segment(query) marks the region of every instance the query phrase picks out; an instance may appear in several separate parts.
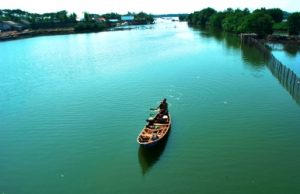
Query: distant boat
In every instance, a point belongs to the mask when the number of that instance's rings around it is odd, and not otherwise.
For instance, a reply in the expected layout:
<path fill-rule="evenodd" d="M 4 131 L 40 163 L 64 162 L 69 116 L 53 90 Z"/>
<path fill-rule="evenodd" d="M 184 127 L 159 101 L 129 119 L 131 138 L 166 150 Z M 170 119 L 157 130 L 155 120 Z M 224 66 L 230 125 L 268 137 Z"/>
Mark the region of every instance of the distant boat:
<path fill-rule="evenodd" d="M 142 146 L 146 147 L 150 147 L 155 145 L 162 141 L 163 139 L 167 137 L 168 132 L 170 131 L 171 125 L 171 117 L 167 110 L 167 113 L 163 114 L 157 113 L 154 117 L 150 117 L 147 121 L 148 122 L 146 126 L 144 127 L 140 133 L 137 138 L 137 142 Z"/>

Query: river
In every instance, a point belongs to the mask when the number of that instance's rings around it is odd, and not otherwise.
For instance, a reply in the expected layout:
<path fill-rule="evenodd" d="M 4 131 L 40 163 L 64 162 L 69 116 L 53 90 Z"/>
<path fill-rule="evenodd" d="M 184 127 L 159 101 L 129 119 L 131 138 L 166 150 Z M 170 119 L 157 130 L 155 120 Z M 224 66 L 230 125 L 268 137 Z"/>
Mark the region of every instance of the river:
<path fill-rule="evenodd" d="M 238 38 L 232 35 L 205 31 L 189 28 L 186 23 L 172 22 L 162 22 L 157 24 L 124 31 L 38 37 L 0 43 L 0 193 L 9 194 L 25 194 L 34 193 L 45 194 L 62 193 L 66 194 L 99 193 L 229 193 L 265 193 L 300 193 L 300 106 L 295 97 L 273 73 L 261 53 L 254 48 L 241 44 Z M 170 112 L 172 116 L 172 129 L 165 143 L 151 151 L 140 148 L 136 141 L 137 136 L 144 125 L 149 113 L 149 108 L 156 106 L 164 96 L 168 99 Z"/>

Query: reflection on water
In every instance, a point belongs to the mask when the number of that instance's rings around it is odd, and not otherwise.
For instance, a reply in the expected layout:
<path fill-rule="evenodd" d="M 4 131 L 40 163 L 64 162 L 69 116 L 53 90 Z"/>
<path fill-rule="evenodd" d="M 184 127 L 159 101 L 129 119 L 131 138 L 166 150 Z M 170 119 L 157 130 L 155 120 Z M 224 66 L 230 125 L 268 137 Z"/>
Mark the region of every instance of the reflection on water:
<path fill-rule="evenodd" d="M 281 85 L 285 87 L 285 88 L 290 94 L 296 102 L 300 105 L 300 78 L 290 69 L 277 60 L 272 54 L 269 60 L 268 66 L 273 75 L 276 77 L 281 84 Z"/>
<path fill-rule="evenodd" d="M 267 46 L 268 47 L 273 51 L 280 51 L 284 52 L 290 57 L 296 57 L 299 52 L 300 54 L 300 46 L 296 44 L 288 44 L 272 43 L 268 43 Z"/>
<path fill-rule="evenodd" d="M 213 30 L 204 29 L 200 29 L 200 32 L 203 37 L 209 38 L 213 38 L 219 42 L 225 42 L 226 47 L 229 49 L 241 49 L 242 60 L 246 63 L 245 64 L 254 69 L 258 69 L 262 68 L 266 66 L 270 69 L 271 73 L 277 78 L 281 85 L 285 87 L 286 89 L 296 102 L 300 105 L 300 79 L 295 72 L 285 65 L 281 63 L 278 59 L 276 59 L 270 51 L 270 49 L 275 50 L 281 50 L 287 53 L 292 57 L 296 57 L 296 56 L 299 51 L 299 46 L 295 45 L 277 45 L 279 44 L 268 45 L 267 44 L 268 48 L 260 43 L 254 39 L 247 39 L 246 44 L 241 43 L 239 37 L 231 34 Z"/>
<path fill-rule="evenodd" d="M 218 30 L 212 29 L 207 29 L 199 28 L 201 36 L 204 38 L 212 38 L 219 42 L 224 42 L 226 46 L 226 48 L 231 49 L 240 49 L 240 46 L 241 44 L 238 37 L 233 35 L 229 33 Z"/>
<path fill-rule="evenodd" d="M 246 37 L 244 38 L 243 39 L 243 43 L 246 43 L 246 47 L 248 45 L 255 48 L 258 52 L 259 50 L 258 56 L 260 56 L 264 58 L 264 59 L 268 61 L 266 63 L 272 74 L 277 78 L 281 85 L 285 87 L 285 88 L 297 103 L 300 105 L 300 79 L 294 72 L 294 71 L 289 68 L 285 65 L 282 64 L 271 52 L 267 47 L 255 39 L 254 39 L 250 37 Z"/>
<path fill-rule="evenodd" d="M 286 53 L 290 56 L 292 57 L 296 57 L 298 52 L 300 52 L 300 48 L 299 45 L 288 44 L 284 44 L 286 45 L 283 45 L 283 48 Z"/>
<path fill-rule="evenodd" d="M 166 137 L 158 144 L 156 146 L 147 148 L 140 146 L 138 152 L 138 157 L 142 172 L 143 175 L 145 175 L 151 168 L 156 162 L 158 162 L 165 149 L 168 139 L 169 136 L 171 132 L 171 130 L 170 130 Z"/>
<path fill-rule="evenodd" d="M 261 54 L 261 51 L 260 51 L 255 47 L 244 44 L 241 44 L 241 50 L 242 58 L 245 63 L 246 64 L 250 66 L 255 69 L 258 69 L 263 67 L 267 64 L 268 60 Z"/>

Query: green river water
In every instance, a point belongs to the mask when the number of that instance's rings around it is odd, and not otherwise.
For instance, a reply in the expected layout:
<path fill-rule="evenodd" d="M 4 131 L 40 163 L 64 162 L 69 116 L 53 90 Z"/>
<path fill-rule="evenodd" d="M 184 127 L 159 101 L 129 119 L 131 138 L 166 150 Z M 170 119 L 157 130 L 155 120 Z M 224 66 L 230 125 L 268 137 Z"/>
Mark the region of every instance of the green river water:
<path fill-rule="evenodd" d="M 164 22 L 131 30 L 73 35 L 46 36 L 0 43 L 0 194 L 40 194 L 151 193 L 260 194 L 300 193 L 300 114 L 299 95 L 290 92 L 271 71 L 261 53 L 254 48 L 241 44 L 238 37 L 231 35 L 198 30 L 188 27 L 186 23 Z M 172 128 L 166 142 L 153 150 L 146 150 L 139 147 L 136 138 L 149 115 L 149 108 L 156 106 L 164 96 L 168 99 L 170 112 L 172 116 Z M 295 63 L 294 67 L 298 72 L 300 63 Z"/>

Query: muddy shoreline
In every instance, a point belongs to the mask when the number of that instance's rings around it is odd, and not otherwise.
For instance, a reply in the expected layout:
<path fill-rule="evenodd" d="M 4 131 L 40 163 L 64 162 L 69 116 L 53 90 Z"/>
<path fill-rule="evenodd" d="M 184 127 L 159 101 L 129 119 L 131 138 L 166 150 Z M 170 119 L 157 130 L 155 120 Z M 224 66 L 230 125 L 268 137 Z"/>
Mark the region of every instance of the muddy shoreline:
<path fill-rule="evenodd" d="M 74 31 L 76 30 L 72 27 L 68 28 L 64 28 L 46 29 L 39 29 L 35 30 L 29 29 L 22 31 L 12 31 L 0 32 L 0 42 L 5 41 L 15 40 L 29 38 L 40 36 L 57 35 L 80 34 L 81 33 L 93 33 L 109 31 L 113 31 L 130 30 L 131 28 L 124 29 L 120 28 L 111 28 L 101 31 L 92 31 L 88 30 L 82 31 Z"/>
<path fill-rule="evenodd" d="M 5 41 L 21 39 L 34 37 L 38 36 L 49 35 L 56 35 L 73 34 L 78 32 L 75 32 L 74 28 L 57 28 L 55 29 L 45 29 L 31 30 L 17 31 L 13 31 L 1 32 L 0 35 L 0 41 Z"/>
<path fill-rule="evenodd" d="M 300 38 L 299 36 L 295 36 L 279 35 L 270 35 L 268 36 L 263 40 L 267 43 L 278 43 L 283 44 L 296 45 L 300 45 Z"/>

